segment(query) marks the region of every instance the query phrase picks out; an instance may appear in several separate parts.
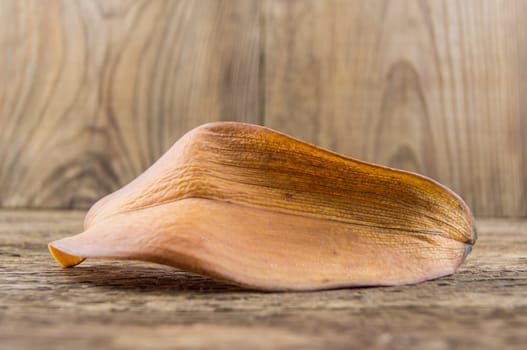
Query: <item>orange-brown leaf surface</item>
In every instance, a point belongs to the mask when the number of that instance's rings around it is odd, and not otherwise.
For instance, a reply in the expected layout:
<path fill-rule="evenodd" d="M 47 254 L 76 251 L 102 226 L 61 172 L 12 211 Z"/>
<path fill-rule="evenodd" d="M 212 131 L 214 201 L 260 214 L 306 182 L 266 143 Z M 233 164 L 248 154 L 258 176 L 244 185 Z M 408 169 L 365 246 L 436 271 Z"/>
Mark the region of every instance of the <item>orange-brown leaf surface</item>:
<path fill-rule="evenodd" d="M 128 185 L 100 200 L 87 213 L 84 233 L 50 243 L 49 248 L 56 260 L 63 266 L 73 266 L 88 258 L 112 258 L 135 259 L 161 263 L 189 270 L 240 285 L 263 290 L 311 290 L 355 286 L 408 284 L 452 274 L 471 249 L 476 237 L 473 219 L 469 209 L 459 196 L 440 184 L 424 176 L 358 161 L 318 148 L 264 127 L 234 122 L 220 122 L 203 125 L 189 132 L 152 166 Z"/>

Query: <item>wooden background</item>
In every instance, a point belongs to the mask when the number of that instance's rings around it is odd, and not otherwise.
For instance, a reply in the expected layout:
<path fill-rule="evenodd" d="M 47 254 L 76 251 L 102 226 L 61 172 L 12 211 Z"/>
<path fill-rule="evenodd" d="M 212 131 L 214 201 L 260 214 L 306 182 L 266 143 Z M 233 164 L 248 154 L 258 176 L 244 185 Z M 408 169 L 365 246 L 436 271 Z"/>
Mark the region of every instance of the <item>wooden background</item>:
<path fill-rule="evenodd" d="M 143 349 L 148 348 L 253 349 L 524 349 L 527 342 L 527 139 L 527 0 L 140 0 L 0 0 L 0 349 Z M 199 124 L 216 120 L 235 120 L 263 124 L 352 157 L 424 173 L 444 183 L 462 195 L 477 214 L 480 237 L 473 252 L 454 275 L 410 286 L 347 289 L 310 293 L 262 293 L 248 291 L 171 268 L 139 262 L 88 260 L 76 269 L 60 269 L 46 250 L 47 242 L 80 232 L 85 209 L 100 197 L 123 186 L 150 165 L 184 133 Z"/>
<path fill-rule="evenodd" d="M 356 158 L 424 173 L 457 190 L 479 216 L 527 217 L 527 87 L 527 1 L 457 1 L 390 1 L 244 0 L 150 1 L 128 0 L 104 1 L 0 0 L 0 208 L 86 208 L 103 195 L 122 186 L 143 171 L 186 131 L 204 122 L 216 120 L 236 120 L 262 124 Z"/>

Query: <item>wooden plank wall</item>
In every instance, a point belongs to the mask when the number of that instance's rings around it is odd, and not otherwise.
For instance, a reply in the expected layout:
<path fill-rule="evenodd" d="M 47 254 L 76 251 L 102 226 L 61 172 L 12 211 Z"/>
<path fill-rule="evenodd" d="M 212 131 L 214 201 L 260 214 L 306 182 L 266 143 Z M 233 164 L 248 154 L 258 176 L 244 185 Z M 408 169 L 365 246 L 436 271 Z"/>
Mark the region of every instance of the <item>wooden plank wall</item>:
<path fill-rule="evenodd" d="M 259 123 L 259 4 L 255 1 L 239 0 L 211 1 L 106 1 L 2 0 L 0 14 L 0 136 L 0 206 L 7 207 L 67 208 L 88 207 L 99 197 L 124 185 L 150 165 L 187 130 L 207 121 L 229 119 Z"/>
<path fill-rule="evenodd" d="M 527 84 L 527 1 L 436 0 L 420 1 L 393 0 L 351 1 L 283 0 L 74 1 L 2 0 L 0 4 L 0 208 L 85 208 L 101 196 L 124 185 L 154 161 L 187 130 L 209 120 L 236 120 L 263 124 L 333 150 L 368 161 L 421 172 L 447 184 L 464 197 L 478 216 L 527 216 Z"/>

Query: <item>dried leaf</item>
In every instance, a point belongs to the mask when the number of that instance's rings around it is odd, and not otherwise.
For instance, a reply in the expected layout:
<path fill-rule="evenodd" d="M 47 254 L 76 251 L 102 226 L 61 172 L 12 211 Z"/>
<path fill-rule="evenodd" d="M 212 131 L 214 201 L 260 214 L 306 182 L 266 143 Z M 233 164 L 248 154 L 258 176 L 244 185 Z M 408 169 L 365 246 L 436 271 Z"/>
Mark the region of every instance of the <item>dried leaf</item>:
<path fill-rule="evenodd" d="M 470 251 L 477 237 L 471 212 L 462 199 L 446 187 L 424 176 L 358 161 L 321 149 L 264 127 L 234 122 L 220 122 L 203 125 L 189 132 L 145 172 L 128 185 L 102 199 L 91 208 L 85 220 L 85 232 L 50 243 L 49 248 L 56 260 L 64 266 L 73 266 L 88 258 L 115 258 L 144 260 L 178 267 L 247 287 L 264 290 L 311 290 L 353 286 L 390 285 L 409 284 L 452 274 Z"/>

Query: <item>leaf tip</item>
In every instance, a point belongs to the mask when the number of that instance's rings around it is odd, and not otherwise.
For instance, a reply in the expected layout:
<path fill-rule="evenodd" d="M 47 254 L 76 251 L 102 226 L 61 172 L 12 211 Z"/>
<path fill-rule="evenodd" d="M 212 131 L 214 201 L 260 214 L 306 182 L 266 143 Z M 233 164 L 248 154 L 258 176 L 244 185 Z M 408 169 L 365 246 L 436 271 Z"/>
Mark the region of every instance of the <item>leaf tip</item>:
<path fill-rule="evenodd" d="M 54 246 L 53 247 L 53 243 L 49 243 L 48 245 L 48 249 L 58 264 L 59 264 L 63 267 L 72 267 L 77 265 L 84 261 L 86 259 L 83 257 L 77 256 L 69 254 L 61 250 Z"/>

